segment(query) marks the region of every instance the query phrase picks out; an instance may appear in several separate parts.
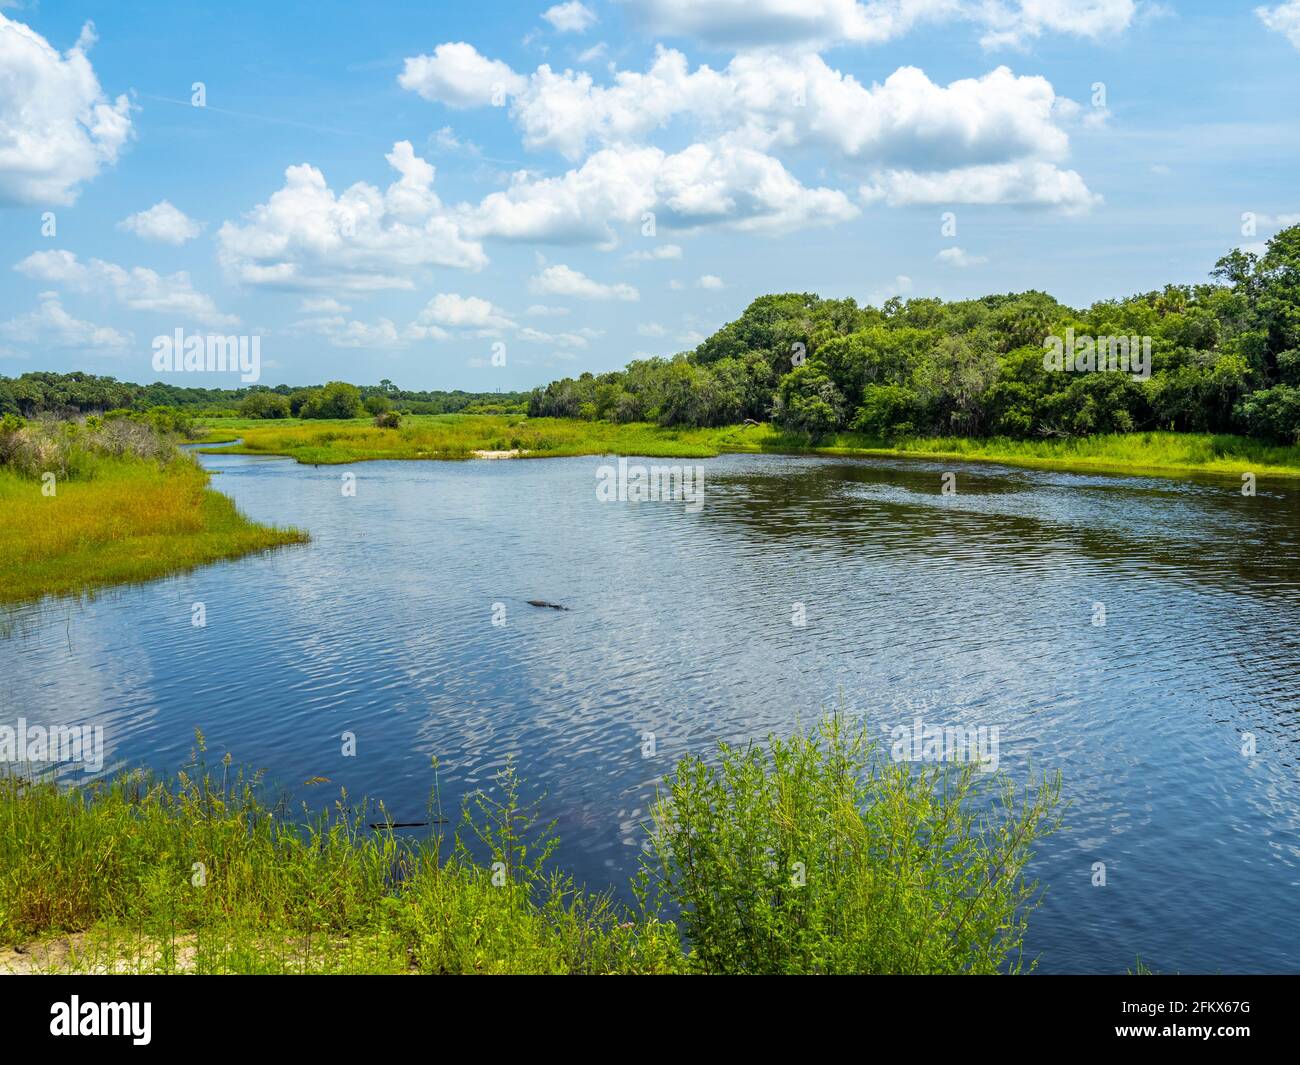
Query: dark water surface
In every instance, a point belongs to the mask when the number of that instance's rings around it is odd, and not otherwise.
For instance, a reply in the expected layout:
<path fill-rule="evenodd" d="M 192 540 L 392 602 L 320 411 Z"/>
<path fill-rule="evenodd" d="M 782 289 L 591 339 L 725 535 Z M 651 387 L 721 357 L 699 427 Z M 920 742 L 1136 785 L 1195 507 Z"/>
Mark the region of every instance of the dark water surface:
<path fill-rule="evenodd" d="M 338 787 L 384 800 L 396 820 L 423 820 L 436 754 L 447 809 L 513 759 L 563 837 L 558 860 L 590 885 L 626 887 L 655 783 L 682 753 L 795 728 L 839 704 L 878 731 L 906 722 L 999 727 L 1001 768 L 1023 780 L 1028 770 L 1063 770 L 1069 828 L 1043 845 L 1033 871 L 1049 890 L 1026 941 L 1044 971 L 1123 972 L 1138 957 L 1160 971 L 1300 971 L 1300 483 L 1261 479 L 1256 498 L 1242 498 L 1236 478 L 1171 481 L 960 466 L 955 497 L 939 494 L 944 463 L 750 456 L 706 460 L 706 505 L 694 514 L 681 503 L 598 503 L 595 458 L 450 463 L 386 462 L 318 469 L 275 458 L 206 457 L 215 482 L 254 519 L 307 528 L 313 543 L 74 603 L 20 609 L 0 643 L 0 721 L 103 723 L 109 763 L 173 768 L 186 761 L 196 725 L 205 730 L 213 762 L 227 751 L 315 804 L 332 800 Z M 342 731 L 357 734 L 357 757 L 341 756 Z M 571 606 L 568 613 L 526 606 L 539 597 Z M 642 733 L 654 732 L 657 756 L 642 757 Z M 1093 887 L 1093 862 L 1106 863 L 1107 886 Z M 206 605 L 206 628 L 190 624 L 195 601 Z M 357 475 L 355 498 L 341 494 L 343 473 Z M 805 605 L 807 626 L 792 626 L 794 603 Z M 505 627 L 492 625 L 493 603 L 505 604 Z M 1257 754 L 1243 756 L 1243 733 L 1254 734 Z M 1094 626 L 1094 602 L 1105 604 L 1106 626 Z"/>

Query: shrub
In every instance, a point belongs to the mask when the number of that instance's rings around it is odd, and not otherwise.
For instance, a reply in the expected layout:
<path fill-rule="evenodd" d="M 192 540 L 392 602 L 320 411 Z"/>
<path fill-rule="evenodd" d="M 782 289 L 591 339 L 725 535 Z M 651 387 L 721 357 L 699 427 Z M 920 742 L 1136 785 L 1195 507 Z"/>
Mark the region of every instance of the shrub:
<path fill-rule="evenodd" d="M 401 416 L 397 411 L 389 410 L 384 410 L 377 414 L 374 420 L 375 426 L 379 428 L 396 429 L 400 428 L 401 422 Z"/>
<path fill-rule="evenodd" d="M 361 399 L 359 389 L 352 385 L 339 381 L 333 381 L 310 393 L 302 405 L 298 415 L 304 418 L 327 419 L 351 419 L 357 417 L 361 410 Z"/>
<path fill-rule="evenodd" d="M 1235 417 L 1248 434 L 1290 443 L 1300 443 L 1300 388 L 1283 385 L 1278 385 L 1272 388 L 1255 392 L 1239 401 L 1234 411 Z"/>
<path fill-rule="evenodd" d="M 805 433 L 815 442 L 839 429 L 843 421 L 845 400 L 825 370 L 819 366 L 805 365 L 797 368 L 781 378 L 772 412 L 773 423 L 782 429 Z"/>
<path fill-rule="evenodd" d="M 246 418 L 273 419 L 288 418 L 292 412 L 289 398 L 276 392 L 258 390 L 250 393 L 240 402 L 239 415 Z"/>
<path fill-rule="evenodd" d="M 769 749 L 721 747 L 718 766 L 690 756 L 682 760 L 653 812 L 652 850 L 641 875 L 641 898 L 676 904 L 691 950 L 689 966 L 702 973 L 987 973 L 1018 970 L 1027 914 L 1035 904 L 1036 887 L 1023 874 L 1035 841 L 1056 827 L 1060 779 L 1018 792 L 1003 780 L 984 777 L 975 766 L 913 768 L 881 758 L 865 734 L 832 717 L 812 735 L 771 741 Z"/>

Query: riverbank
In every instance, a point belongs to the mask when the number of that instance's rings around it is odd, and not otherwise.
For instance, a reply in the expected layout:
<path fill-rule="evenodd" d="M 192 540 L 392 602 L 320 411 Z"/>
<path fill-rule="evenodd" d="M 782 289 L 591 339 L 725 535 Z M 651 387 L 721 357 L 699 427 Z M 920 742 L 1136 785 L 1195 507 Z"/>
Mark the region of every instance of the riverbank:
<path fill-rule="evenodd" d="M 916 771 L 885 758 L 860 729 L 829 718 L 810 734 L 738 748 L 723 747 L 707 762 L 687 755 L 665 781 L 663 796 L 646 817 L 646 854 L 633 909 L 584 888 L 550 866 L 555 841 L 509 767 L 466 802 L 458 830 L 443 830 L 435 775 L 428 825 L 399 839 L 381 803 L 356 803 L 344 793 L 322 812 L 295 824 L 286 804 L 222 760 L 220 772 L 209 772 L 201 733 L 190 766 L 167 780 L 133 772 L 77 789 L 0 776 L 0 971 L 462 973 L 990 973 L 1019 971 L 1022 937 L 1039 889 L 1023 875 L 1035 843 L 1058 826 L 1059 778 L 1010 791 L 971 765 Z M 882 853 L 875 839 L 918 840 Z M 969 811 L 1003 803 L 987 820 Z"/>
<path fill-rule="evenodd" d="M 125 456 L 96 456 L 89 468 L 76 477 L 53 481 L 53 495 L 44 494 L 43 481 L 0 467 L 0 605 L 12 605 L 50 595 L 84 594 L 99 588 L 160 578 L 210 563 L 306 541 L 308 535 L 296 529 L 262 526 L 244 517 L 229 498 L 208 487 L 208 475 L 192 460 L 182 456 L 167 464 Z"/>
<path fill-rule="evenodd" d="M 1022 440 L 1002 437 L 984 438 L 932 437 L 890 442 L 845 432 L 816 442 L 763 425 L 676 429 L 641 423 L 623 425 L 563 419 L 478 415 L 409 416 L 399 429 L 378 429 L 367 419 L 328 421 L 208 419 L 204 424 L 209 453 L 279 454 L 307 464 L 341 464 L 383 459 L 468 459 L 477 452 L 510 453 L 526 458 L 611 454 L 672 458 L 712 457 L 727 452 L 762 452 L 985 462 L 1033 468 L 1162 476 L 1204 473 L 1237 476 L 1248 471 L 1258 476 L 1300 477 L 1300 446 L 1280 446 L 1241 436 L 1163 432 L 1115 434 L 1063 439 Z M 240 437 L 238 445 L 220 443 Z"/>

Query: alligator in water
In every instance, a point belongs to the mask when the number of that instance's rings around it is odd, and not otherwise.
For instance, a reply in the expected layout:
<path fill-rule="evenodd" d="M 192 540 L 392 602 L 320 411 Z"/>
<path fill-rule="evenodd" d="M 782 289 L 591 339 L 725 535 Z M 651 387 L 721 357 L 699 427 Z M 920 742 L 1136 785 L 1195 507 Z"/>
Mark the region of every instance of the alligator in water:
<path fill-rule="evenodd" d="M 570 609 L 568 607 L 542 600 L 528 600 L 527 604 L 535 607 L 566 611 Z"/>

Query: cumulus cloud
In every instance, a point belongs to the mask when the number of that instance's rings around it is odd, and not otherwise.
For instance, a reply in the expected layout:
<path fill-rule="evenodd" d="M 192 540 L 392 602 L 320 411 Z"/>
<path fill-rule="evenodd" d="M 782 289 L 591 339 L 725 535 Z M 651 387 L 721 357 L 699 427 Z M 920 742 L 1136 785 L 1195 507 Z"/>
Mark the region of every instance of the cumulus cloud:
<path fill-rule="evenodd" d="M 673 243 L 657 244 L 651 250 L 638 251 L 630 254 L 626 257 L 632 261 L 657 261 L 678 260 L 682 259 L 682 248 L 678 245 Z"/>
<path fill-rule="evenodd" d="M 483 331 L 495 332 L 514 327 L 514 322 L 504 313 L 487 300 L 472 296 L 468 297 L 453 293 L 439 293 L 428 302 L 419 315 L 419 324 L 456 328 L 471 328 Z"/>
<path fill-rule="evenodd" d="M 595 281 L 580 272 L 565 265 L 558 264 L 544 267 L 539 274 L 530 279 L 530 289 L 536 293 L 593 300 L 637 301 L 640 297 L 637 289 L 625 283 L 606 284 Z"/>
<path fill-rule="evenodd" d="M 719 290 L 725 287 L 725 283 L 719 276 L 707 274 L 698 278 L 696 283 L 697 287 L 707 290 Z"/>
<path fill-rule="evenodd" d="M 385 158 L 401 177 L 384 190 L 360 181 L 336 196 L 319 170 L 307 163 L 287 168 L 284 186 L 246 214 L 242 223 L 224 222 L 217 234 L 218 258 L 229 277 L 242 283 L 270 287 L 369 290 L 413 287 L 412 271 L 437 265 L 478 271 L 488 262 L 480 243 L 468 238 L 432 189 L 436 169 L 414 153 L 410 142 L 397 142 Z"/>
<path fill-rule="evenodd" d="M 1048 31 L 1093 38 L 1120 32 L 1132 23 L 1136 10 L 1135 0 L 864 0 L 622 0 L 636 22 L 657 35 L 687 37 L 720 46 L 798 46 L 821 47 L 838 44 L 879 44 L 901 37 L 920 25 L 958 21 L 970 23 L 985 30 L 982 42 L 986 47 L 1021 44 Z"/>
<path fill-rule="evenodd" d="M 1296 49 L 1300 50 L 1300 0 L 1287 0 L 1287 2 L 1272 7 L 1260 6 L 1255 8 L 1255 13 L 1268 29 L 1284 35 Z"/>
<path fill-rule="evenodd" d="M 168 201 L 163 200 L 148 209 L 129 216 L 118 224 L 119 229 L 136 234 L 144 239 L 178 246 L 198 237 L 202 226 Z"/>
<path fill-rule="evenodd" d="M 468 43 L 455 42 L 437 45 L 433 54 L 407 58 L 397 82 L 404 88 L 416 92 L 424 99 L 457 108 L 504 104 L 506 97 L 518 93 L 526 84 L 526 79 L 516 73 L 504 62 L 487 59 Z"/>
<path fill-rule="evenodd" d="M 98 259 L 82 263 L 74 253 L 64 250 L 34 252 L 13 268 L 28 277 L 74 290 L 107 295 L 129 309 L 165 314 L 213 326 L 231 326 L 239 323 L 239 317 L 219 312 L 210 296 L 194 290 L 188 271 L 165 276 L 145 267 L 128 268 Z"/>
<path fill-rule="evenodd" d="M 543 19 L 550 23 L 554 29 L 560 32 L 583 33 L 598 20 L 592 10 L 578 0 L 570 0 L 553 6 L 543 13 Z"/>
<path fill-rule="evenodd" d="M 942 249 L 935 257 L 941 263 L 959 268 L 964 268 L 984 263 L 988 261 L 986 256 L 973 255 L 958 246 Z"/>
<path fill-rule="evenodd" d="M 660 49 L 646 73 L 618 71 L 611 86 L 597 86 L 588 73 L 539 68 L 511 107 L 527 148 L 556 150 L 572 159 L 582 155 L 590 143 L 623 144 L 639 141 L 679 116 L 687 116 L 710 134 L 728 133 L 730 140 L 761 150 L 813 146 L 848 160 L 924 162 L 935 166 L 993 162 L 1025 154 L 1058 159 L 1068 150 L 1068 137 L 1058 123 L 1063 110 L 1078 110 L 1057 96 L 1049 80 L 1040 76 L 1016 76 L 1004 65 L 979 78 L 960 79 L 942 87 L 916 67 L 900 67 L 881 84 L 867 86 L 829 66 L 820 56 L 740 55 L 718 72 L 704 64 L 692 72 L 682 52 Z"/>
<path fill-rule="evenodd" d="M 580 167 L 555 178 L 535 178 L 522 172 L 508 189 L 489 195 L 463 218 L 466 232 L 473 236 L 555 243 L 593 243 L 610 249 L 618 243 L 617 225 L 640 224 L 648 212 L 654 215 L 657 226 L 687 230 L 715 225 L 745 231 L 759 230 L 784 231 L 814 224 L 827 224 L 854 217 L 859 211 L 840 190 L 805 187 L 776 159 L 748 147 L 718 142 L 694 145 L 671 155 L 656 147 L 608 148 L 595 153 Z"/>
<path fill-rule="evenodd" d="M 95 177 L 103 167 L 113 165 L 132 132 L 129 101 L 124 94 L 110 102 L 102 90 L 87 55 L 95 40 L 93 24 L 87 22 L 76 44 L 62 55 L 30 27 L 0 14 L 0 204 L 29 205 L 58 205 L 74 203 L 81 185 Z"/>
<path fill-rule="evenodd" d="M 616 71 L 609 85 L 598 85 L 588 72 L 539 67 L 515 93 L 510 110 L 525 147 L 586 161 L 563 176 L 544 179 L 521 173 L 510 190 L 487 197 L 471 225 L 485 234 L 518 239 L 552 239 L 614 240 L 608 223 L 626 220 L 664 201 L 656 185 L 675 183 L 674 175 L 706 157 L 710 173 L 728 165 L 757 194 L 732 198 L 733 206 L 718 222 L 738 221 L 748 213 L 757 229 L 766 216 L 775 230 L 851 217 L 851 209 L 835 190 L 803 190 L 776 156 L 786 150 L 809 150 L 866 171 L 894 170 L 934 175 L 980 166 L 1035 163 L 1036 189 L 1050 193 L 1052 184 L 1082 184 L 1078 175 L 1056 169 L 1070 152 L 1066 124 L 1079 120 L 1082 109 L 1041 76 L 1018 76 L 1003 65 L 982 76 L 938 85 L 917 67 L 899 67 L 881 83 L 866 85 L 831 67 L 818 54 L 741 54 L 717 71 L 704 64 L 692 70 L 681 51 L 659 48 L 646 72 Z M 645 142 L 678 119 L 694 125 L 704 139 L 672 156 Z M 1092 202 L 1086 187 L 1070 199 L 1072 209 Z"/>
<path fill-rule="evenodd" d="M 56 292 L 47 291 L 40 294 L 37 309 L 0 324 L 0 335 L 14 342 L 26 344 L 38 344 L 44 347 L 73 348 L 111 354 L 119 352 L 128 345 L 130 336 L 110 327 L 97 325 L 77 319 L 67 312 Z"/>
<path fill-rule="evenodd" d="M 1054 207 L 1066 213 L 1080 213 L 1101 202 L 1101 197 L 1090 192 L 1079 173 L 1039 162 L 1029 162 L 970 167 L 935 173 L 921 173 L 910 170 L 890 170 L 876 173 L 871 181 L 861 187 L 860 193 L 865 203 L 884 202 L 891 206 L 961 204 L 999 204 Z"/>

